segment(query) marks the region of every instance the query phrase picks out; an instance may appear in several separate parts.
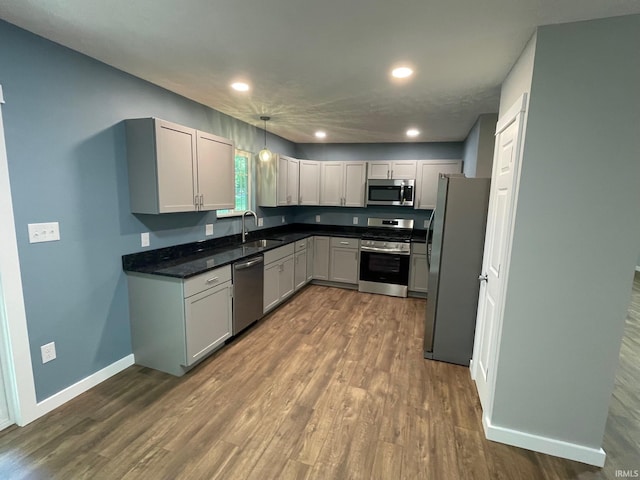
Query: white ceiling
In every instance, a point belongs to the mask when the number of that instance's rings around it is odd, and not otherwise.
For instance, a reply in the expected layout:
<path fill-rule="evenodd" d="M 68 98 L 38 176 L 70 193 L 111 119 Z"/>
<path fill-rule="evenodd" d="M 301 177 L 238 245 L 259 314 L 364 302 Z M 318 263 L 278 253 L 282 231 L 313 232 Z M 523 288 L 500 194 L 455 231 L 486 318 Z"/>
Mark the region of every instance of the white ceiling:
<path fill-rule="evenodd" d="M 316 142 L 313 133 L 317 128 L 328 131 L 326 142 L 404 142 L 407 127 L 417 127 L 423 134 L 413 141 L 463 141 L 479 114 L 498 111 L 499 86 L 537 26 L 640 12 L 640 0 L 181 0 L 0 0 L 0 18 L 125 71 L 249 123 L 262 126 L 259 115 L 271 115 L 267 130 L 297 143 Z M 392 82 L 389 73 L 392 66 L 404 62 L 412 65 L 416 73 L 409 81 Z M 244 78 L 253 86 L 251 91 L 243 95 L 228 88 L 231 81 Z"/>

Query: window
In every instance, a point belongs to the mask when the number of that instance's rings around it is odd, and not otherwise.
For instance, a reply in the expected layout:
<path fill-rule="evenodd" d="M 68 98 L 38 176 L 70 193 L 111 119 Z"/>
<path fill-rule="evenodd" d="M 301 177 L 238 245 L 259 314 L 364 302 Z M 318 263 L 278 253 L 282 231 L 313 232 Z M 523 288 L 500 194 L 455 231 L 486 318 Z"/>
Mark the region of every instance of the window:
<path fill-rule="evenodd" d="M 229 209 L 217 211 L 217 217 L 224 217 L 240 215 L 251 208 L 251 153 L 245 151 L 237 150 L 235 152 L 235 207 L 233 210 Z"/>

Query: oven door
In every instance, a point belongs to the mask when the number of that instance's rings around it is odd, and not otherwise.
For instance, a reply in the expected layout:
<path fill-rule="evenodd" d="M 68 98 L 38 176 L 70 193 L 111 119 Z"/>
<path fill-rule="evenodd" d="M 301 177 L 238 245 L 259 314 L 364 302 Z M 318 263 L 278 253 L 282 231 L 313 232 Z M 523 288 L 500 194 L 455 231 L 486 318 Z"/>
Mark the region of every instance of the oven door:
<path fill-rule="evenodd" d="M 360 255 L 360 260 L 359 291 L 405 297 L 407 296 L 409 273 L 410 255 L 395 253 L 374 252 L 361 250 Z"/>

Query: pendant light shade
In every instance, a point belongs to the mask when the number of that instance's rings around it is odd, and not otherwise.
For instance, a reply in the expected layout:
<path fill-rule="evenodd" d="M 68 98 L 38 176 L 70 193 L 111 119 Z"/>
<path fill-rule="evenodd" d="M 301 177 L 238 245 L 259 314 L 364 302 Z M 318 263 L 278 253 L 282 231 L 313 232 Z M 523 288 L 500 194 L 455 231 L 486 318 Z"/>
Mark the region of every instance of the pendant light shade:
<path fill-rule="evenodd" d="M 264 123 L 264 148 L 259 152 L 258 156 L 261 161 L 266 162 L 270 161 L 273 155 L 271 151 L 267 147 L 267 131 L 266 122 L 271 118 L 268 116 L 261 116 L 260 118 Z"/>

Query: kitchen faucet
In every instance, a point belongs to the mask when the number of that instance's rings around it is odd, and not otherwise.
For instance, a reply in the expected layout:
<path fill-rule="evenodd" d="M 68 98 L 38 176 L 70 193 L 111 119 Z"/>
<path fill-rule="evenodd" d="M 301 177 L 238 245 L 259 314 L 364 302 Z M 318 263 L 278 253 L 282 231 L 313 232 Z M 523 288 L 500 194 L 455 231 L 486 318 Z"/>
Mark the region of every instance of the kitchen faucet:
<path fill-rule="evenodd" d="M 257 226 L 258 221 L 257 216 L 255 212 L 251 210 L 246 210 L 242 215 L 242 243 L 245 243 L 246 239 L 246 235 L 247 233 L 245 225 L 245 218 L 247 214 L 253 215 L 256 225 Z"/>

